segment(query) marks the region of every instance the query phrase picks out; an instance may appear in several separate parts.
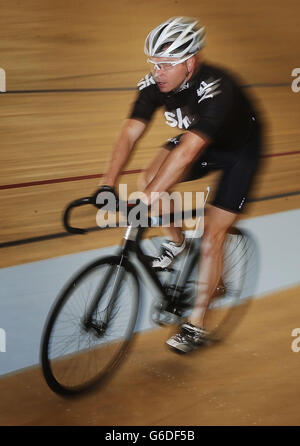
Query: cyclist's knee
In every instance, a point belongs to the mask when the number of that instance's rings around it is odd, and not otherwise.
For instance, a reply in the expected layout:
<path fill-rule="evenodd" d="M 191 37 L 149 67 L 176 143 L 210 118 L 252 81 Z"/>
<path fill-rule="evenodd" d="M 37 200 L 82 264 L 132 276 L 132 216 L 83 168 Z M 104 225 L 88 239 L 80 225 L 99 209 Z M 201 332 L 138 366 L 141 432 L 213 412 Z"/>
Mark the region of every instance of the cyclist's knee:
<path fill-rule="evenodd" d="M 153 172 L 146 170 L 140 176 L 138 182 L 138 186 L 140 190 L 145 190 L 148 185 L 150 184 L 153 179 L 155 175 L 154 176 Z"/>

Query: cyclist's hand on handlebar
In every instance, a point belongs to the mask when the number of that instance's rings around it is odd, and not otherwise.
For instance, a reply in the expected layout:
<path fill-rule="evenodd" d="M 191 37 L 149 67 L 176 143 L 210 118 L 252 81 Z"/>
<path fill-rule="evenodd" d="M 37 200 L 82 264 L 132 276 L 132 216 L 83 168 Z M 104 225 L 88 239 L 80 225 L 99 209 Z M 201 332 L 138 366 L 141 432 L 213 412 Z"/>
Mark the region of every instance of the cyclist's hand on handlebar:
<path fill-rule="evenodd" d="M 118 197 L 116 193 L 115 188 L 110 186 L 104 185 L 103 185 L 92 195 L 91 200 L 91 204 L 92 204 L 99 209 L 108 204 L 111 199 L 113 204 L 117 204 L 118 202 Z"/>

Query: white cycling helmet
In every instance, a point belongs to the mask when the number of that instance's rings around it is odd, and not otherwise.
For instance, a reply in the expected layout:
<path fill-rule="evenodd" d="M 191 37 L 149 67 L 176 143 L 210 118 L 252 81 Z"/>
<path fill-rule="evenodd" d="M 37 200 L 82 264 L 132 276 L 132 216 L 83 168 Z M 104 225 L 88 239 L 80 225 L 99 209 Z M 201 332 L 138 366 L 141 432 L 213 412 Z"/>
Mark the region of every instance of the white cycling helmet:
<path fill-rule="evenodd" d="M 150 32 L 145 41 L 144 51 L 147 56 L 154 57 L 172 57 L 186 60 L 195 54 L 205 46 L 205 26 L 197 27 L 198 20 L 196 19 L 185 17 L 173 17 L 164 22 Z"/>

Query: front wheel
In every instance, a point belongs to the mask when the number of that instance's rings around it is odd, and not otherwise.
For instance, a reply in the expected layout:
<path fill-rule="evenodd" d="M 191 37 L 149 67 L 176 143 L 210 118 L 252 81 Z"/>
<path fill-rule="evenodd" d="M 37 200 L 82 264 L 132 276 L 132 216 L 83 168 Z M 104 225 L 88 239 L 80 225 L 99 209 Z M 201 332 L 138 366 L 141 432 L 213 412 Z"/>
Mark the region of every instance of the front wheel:
<path fill-rule="evenodd" d="M 41 360 L 42 370 L 47 383 L 54 392 L 65 395 L 72 395 L 80 393 L 105 380 L 120 363 L 128 349 L 133 334 L 138 312 L 139 290 L 138 283 L 131 266 L 123 257 L 107 257 L 94 262 L 77 274 L 67 285 L 57 298 L 50 312 L 45 326 L 41 344 Z"/>

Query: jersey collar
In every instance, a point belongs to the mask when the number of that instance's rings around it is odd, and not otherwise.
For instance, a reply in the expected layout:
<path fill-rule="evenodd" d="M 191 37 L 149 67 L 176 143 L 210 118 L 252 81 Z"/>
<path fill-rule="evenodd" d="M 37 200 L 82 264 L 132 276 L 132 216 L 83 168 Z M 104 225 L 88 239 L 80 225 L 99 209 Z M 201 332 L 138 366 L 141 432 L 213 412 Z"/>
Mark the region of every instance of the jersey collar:
<path fill-rule="evenodd" d="M 178 88 L 167 93 L 162 93 L 168 97 L 170 97 L 177 94 L 182 91 L 188 89 L 194 85 L 198 80 L 199 76 L 202 74 L 205 69 L 205 63 L 203 62 L 198 69 L 193 75 L 192 78 L 187 81 L 185 79 L 183 82 Z"/>

